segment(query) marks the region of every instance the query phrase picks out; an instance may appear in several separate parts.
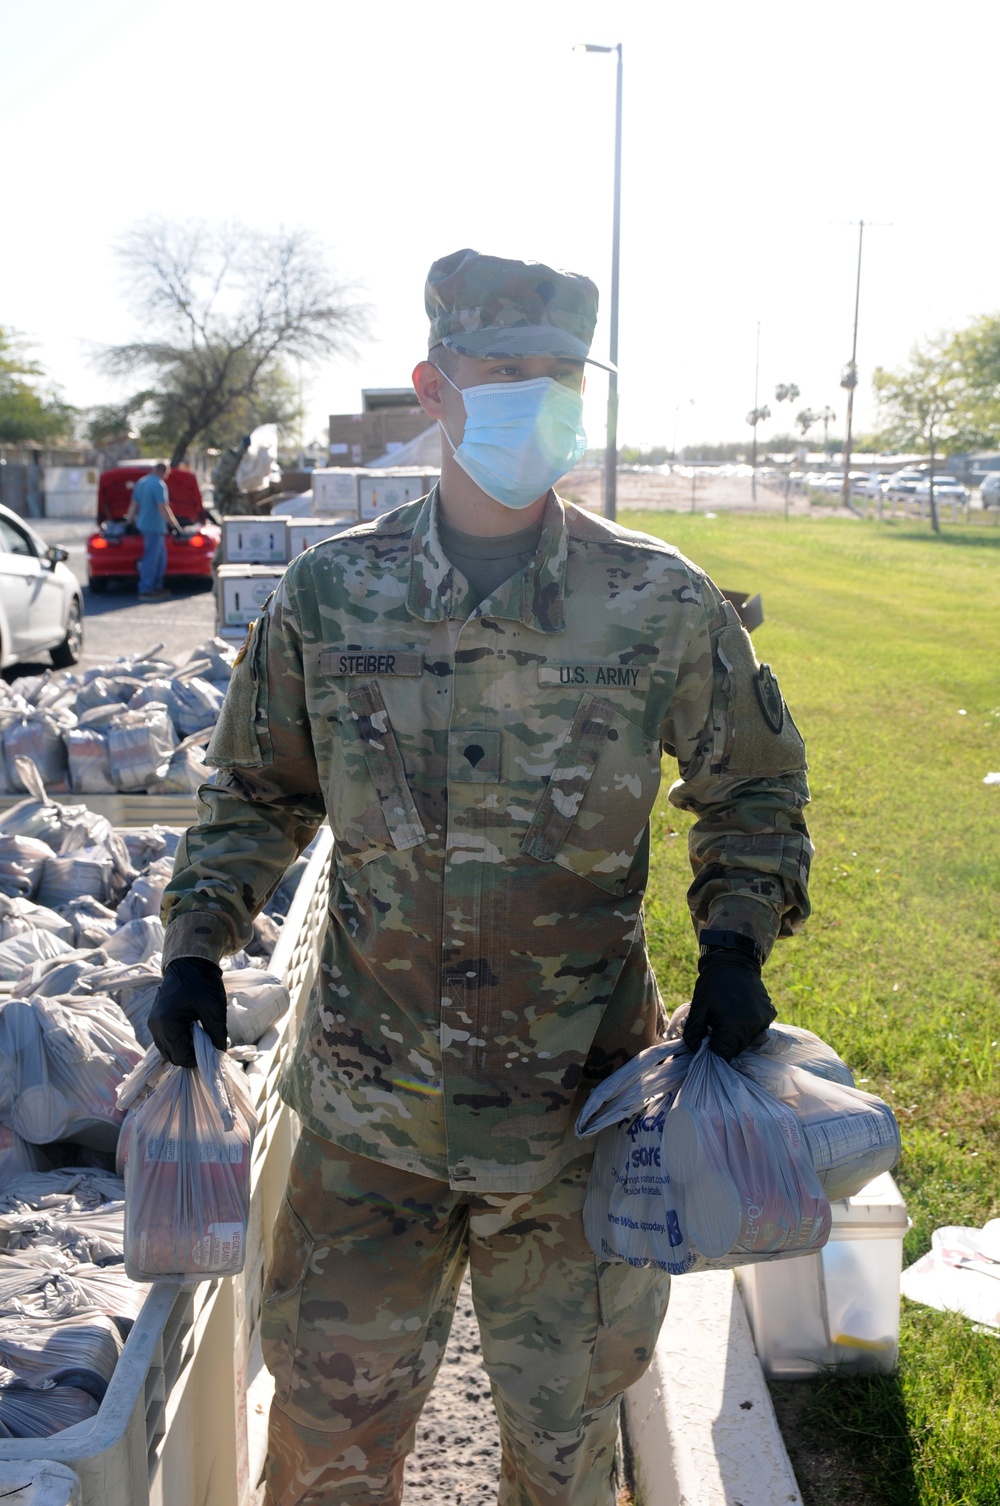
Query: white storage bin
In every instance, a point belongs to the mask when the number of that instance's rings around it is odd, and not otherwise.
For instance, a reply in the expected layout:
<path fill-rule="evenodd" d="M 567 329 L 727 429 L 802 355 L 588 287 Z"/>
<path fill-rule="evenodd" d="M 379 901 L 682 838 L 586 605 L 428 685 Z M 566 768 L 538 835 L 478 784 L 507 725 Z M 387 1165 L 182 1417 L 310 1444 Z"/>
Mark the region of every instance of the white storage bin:
<path fill-rule="evenodd" d="M 363 473 L 359 483 L 359 513 L 362 521 L 370 521 L 406 503 L 424 497 L 438 481 L 438 474 L 418 468 L 399 468 Z"/>
<path fill-rule="evenodd" d="M 340 467 L 314 469 L 311 474 L 314 512 L 318 515 L 336 514 L 351 515 L 356 518 L 358 514 L 358 477 L 366 473 L 358 468 Z"/>
<path fill-rule="evenodd" d="M 219 567 L 217 582 L 217 632 L 220 637 L 243 638 L 248 624 L 261 614 L 264 603 L 282 579 L 283 567 L 229 564 Z"/>
<path fill-rule="evenodd" d="M 287 520 L 289 560 L 293 559 L 304 550 L 355 525 L 357 520 L 354 516 L 339 518 L 334 517 L 322 518 L 295 518 Z"/>
<path fill-rule="evenodd" d="M 816 1254 L 740 1267 L 736 1272 L 764 1373 L 771 1379 L 806 1378 L 830 1366 L 855 1373 L 893 1370 L 898 1352 L 902 1242 L 908 1226 L 905 1204 L 891 1175 L 886 1171 L 854 1197 L 832 1202 L 833 1225 L 829 1243 Z"/>
<path fill-rule="evenodd" d="M 226 563 L 244 563 L 263 565 L 285 565 L 289 558 L 286 518 L 282 517 L 258 516 L 225 516 L 222 521 L 223 559 Z"/>
<path fill-rule="evenodd" d="M 268 967 L 286 982 L 292 1000 L 286 1015 L 262 1038 L 250 1082 L 260 1123 L 252 1160 L 251 1212 L 246 1265 L 242 1275 L 183 1288 L 152 1286 L 123 1350 L 100 1409 L 92 1421 L 46 1439 L 0 1440 L 0 1469 L 44 1457 L 70 1468 L 81 1480 L 80 1506 L 252 1506 L 263 1463 L 269 1378 L 261 1369 L 258 1331 L 264 1273 L 297 1129 L 295 1115 L 277 1096 L 276 1083 L 296 1039 L 316 970 L 326 922 L 333 839 L 329 827 L 322 827 Z M 71 1496 L 65 1506 L 79 1506 Z"/>
<path fill-rule="evenodd" d="M 76 1475 L 64 1466 L 43 1460 L 28 1460 L 23 1463 L 13 1464 L 0 1462 L 0 1500 L 7 1506 L 80 1506 L 81 1498 L 80 1483 Z"/>

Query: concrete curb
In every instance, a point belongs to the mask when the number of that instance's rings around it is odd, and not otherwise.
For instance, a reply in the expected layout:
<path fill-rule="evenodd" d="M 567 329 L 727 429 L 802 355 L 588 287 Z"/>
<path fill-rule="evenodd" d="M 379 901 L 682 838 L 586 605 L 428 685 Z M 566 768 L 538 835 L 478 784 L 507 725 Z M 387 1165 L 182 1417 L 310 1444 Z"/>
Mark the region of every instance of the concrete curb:
<path fill-rule="evenodd" d="M 625 1416 L 635 1471 L 637 1506 L 802 1506 L 802 1499 L 778 1426 L 733 1272 L 712 1270 L 673 1279 L 669 1310 L 649 1370 L 625 1395 Z"/>

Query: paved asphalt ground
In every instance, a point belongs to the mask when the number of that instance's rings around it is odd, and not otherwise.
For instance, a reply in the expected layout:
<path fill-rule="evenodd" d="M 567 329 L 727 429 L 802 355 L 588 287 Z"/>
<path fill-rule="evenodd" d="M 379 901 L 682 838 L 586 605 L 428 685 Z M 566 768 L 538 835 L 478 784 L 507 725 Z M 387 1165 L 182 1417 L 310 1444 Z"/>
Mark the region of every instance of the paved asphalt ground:
<path fill-rule="evenodd" d="M 415 1448 L 406 1465 L 406 1499 L 422 1506 L 491 1506 L 496 1499 L 500 1462 L 499 1438 L 487 1378 L 481 1362 L 478 1330 L 467 1283 L 462 1289 L 451 1338 L 439 1378 L 422 1416 Z M 191 649 L 215 633 L 215 595 L 198 587 L 178 589 L 162 602 L 139 602 L 133 588 L 119 588 L 94 596 L 87 588 L 85 543 L 94 526 L 83 520 L 29 520 L 33 529 L 49 542 L 69 549 L 68 564 L 84 587 L 84 669 L 111 662 L 118 656 L 163 645 L 168 657 Z M 7 670 L 6 678 L 49 667 L 41 663 Z"/>

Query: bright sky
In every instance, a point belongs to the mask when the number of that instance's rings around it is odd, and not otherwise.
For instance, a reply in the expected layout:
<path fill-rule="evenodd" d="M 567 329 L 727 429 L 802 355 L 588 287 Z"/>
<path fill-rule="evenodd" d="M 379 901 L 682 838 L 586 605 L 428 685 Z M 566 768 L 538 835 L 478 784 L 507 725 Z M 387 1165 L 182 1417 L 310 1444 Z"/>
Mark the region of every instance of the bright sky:
<path fill-rule="evenodd" d="M 24 331 L 68 401 L 85 406 L 116 395 L 90 362 L 93 348 L 137 333 L 121 298 L 113 246 L 121 232 L 148 213 L 310 227 L 326 244 L 339 275 L 362 286 L 374 333 L 355 358 L 337 360 L 308 377 L 309 437 L 322 433 L 327 413 L 358 411 L 362 386 L 401 386 L 427 347 L 422 285 L 431 260 L 464 245 L 588 272 L 602 289 L 602 314 L 594 352 L 608 345 L 615 58 L 572 51 L 576 42 L 624 43 L 624 91 L 619 440 L 630 444 L 742 437 L 754 396 L 755 335 L 760 320 L 760 391 L 786 430 L 800 407 L 845 409 L 838 376 L 850 353 L 859 218 L 876 223 L 864 236 L 856 428 L 872 422 L 871 368 L 903 361 L 914 339 L 1000 307 L 1000 200 L 996 185 L 997 99 L 993 76 L 1000 8 L 983 0 L 848 0 L 831 7 L 808 0 L 664 4 L 657 0 L 537 0 L 335 3 L 323 0 L 0 0 L 0 118 L 4 222 L 0 243 L 0 322 Z M 588 386 L 587 428 L 593 444 L 603 443 L 606 378 L 595 370 Z M 796 382 L 802 393 L 792 413 L 772 400 L 776 382 Z"/>

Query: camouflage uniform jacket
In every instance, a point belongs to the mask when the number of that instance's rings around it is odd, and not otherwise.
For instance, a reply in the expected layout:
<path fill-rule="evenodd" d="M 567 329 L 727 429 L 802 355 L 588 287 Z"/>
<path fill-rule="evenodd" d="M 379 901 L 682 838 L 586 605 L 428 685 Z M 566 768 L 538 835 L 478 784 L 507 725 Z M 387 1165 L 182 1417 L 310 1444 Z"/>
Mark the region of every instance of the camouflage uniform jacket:
<path fill-rule="evenodd" d="M 475 1191 L 516 1192 L 539 1188 L 579 1151 L 572 1124 L 593 1085 L 657 1038 L 662 1014 L 642 931 L 650 814 L 659 785 L 662 748 L 678 760 L 682 777 L 669 792 L 674 804 L 694 813 L 690 902 L 697 929 L 709 922 L 753 935 L 765 949 L 804 918 L 810 845 L 801 811 L 808 797 L 801 739 L 731 607 L 701 571 L 657 539 L 615 526 L 550 496 L 536 558 L 479 605 L 439 547 L 435 494 L 305 551 L 288 569 L 238 664 L 208 756 L 219 771 L 200 791 L 200 821 L 182 841 L 164 904 L 165 956 L 220 956 L 247 941 L 253 918 L 326 814 L 337 842 L 320 987 L 314 993 L 281 1092 L 316 1133 L 364 1155 Z"/>

